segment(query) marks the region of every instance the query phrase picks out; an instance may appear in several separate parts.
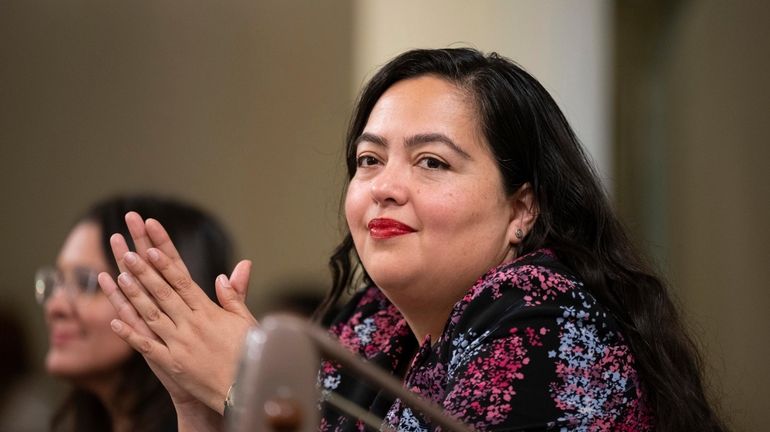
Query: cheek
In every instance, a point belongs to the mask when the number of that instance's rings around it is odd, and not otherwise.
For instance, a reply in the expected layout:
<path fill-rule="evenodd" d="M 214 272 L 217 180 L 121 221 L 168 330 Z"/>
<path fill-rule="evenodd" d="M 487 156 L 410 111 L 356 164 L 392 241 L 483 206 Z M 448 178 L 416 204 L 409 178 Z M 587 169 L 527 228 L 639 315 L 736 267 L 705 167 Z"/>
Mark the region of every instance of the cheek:
<path fill-rule="evenodd" d="M 80 313 L 82 325 L 85 333 L 86 339 L 92 347 L 103 351 L 99 356 L 104 362 L 118 361 L 127 357 L 127 353 L 130 353 L 132 349 L 119 337 L 113 332 L 110 326 L 110 322 L 117 317 L 117 313 L 104 295 L 99 295 L 86 307 L 80 308 Z"/>
<path fill-rule="evenodd" d="M 91 298 L 86 300 L 82 303 L 77 305 L 79 317 L 82 324 L 86 331 L 102 331 L 105 327 L 109 330 L 109 324 L 112 319 L 117 318 L 117 313 L 104 295 L 100 293 Z"/>
<path fill-rule="evenodd" d="M 354 231 L 362 225 L 366 209 L 366 194 L 361 184 L 353 180 L 348 187 L 345 198 L 345 215 L 347 223 L 351 231 Z"/>
<path fill-rule="evenodd" d="M 478 215 L 479 211 L 474 197 L 475 191 L 458 190 L 455 188 L 450 190 L 425 192 L 421 191 L 415 195 L 416 199 L 414 200 L 415 210 L 426 225 L 430 224 L 434 229 L 442 231 L 453 231 L 466 226 L 474 221 Z"/>
<path fill-rule="evenodd" d="M 425 194 L 419 202 L 421 203 L 421 213 L 430 220 L 435 229 L 444 232 L 451 232 L 454 238 L 463 237 L 463 233 L 472 236 L 485 235 L 485 231 L 489 230 L 494 231 L 501 229 L 508 217 L 507 208 L 503 197 L 487 184 L 479 187 L 466 187 L 462 189 L 455 189 L 439 194 Z"/>
<path fill-rule="evenodd" d="M 50 348 L 46 358 L 46 367 L 48 372 L 53 375 L 64 379 L 75 380 L 107 374 L 117 373 L 125 363 L 133 354 L 133 349 L 110 330 L 108 325 L 105 329 L 89 329 L 87 333 L 83 334 L 82 338 L 64 346 Z"/>

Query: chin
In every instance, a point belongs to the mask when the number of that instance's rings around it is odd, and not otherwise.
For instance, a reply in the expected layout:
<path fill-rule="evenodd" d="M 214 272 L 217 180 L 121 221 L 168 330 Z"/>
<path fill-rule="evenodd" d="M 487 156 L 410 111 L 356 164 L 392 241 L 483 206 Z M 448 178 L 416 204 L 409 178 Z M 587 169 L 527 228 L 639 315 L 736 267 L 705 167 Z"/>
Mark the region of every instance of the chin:
<path fill-rule="evenodd" d="M 415 278 L 410 276 L 402 271 L 393 271 L 391 267 L 390 271 L 385 270 L 379 272 L 376 270 L 368 273 L 375 285 L 385 292 L 398 292 L 399 290 L 407 288 L 411 286 L 415 283 Z"/>
<path fill-rule="evenodd" d="M 75 381 L 84 377 L 91 375 L 92 371 L 87 363 L 83 359 L 53 350 L 48 353 L 45 360 L 45 367 L 48 374 L 57 378 L 70 381 Z"/>
<path fill-rule="evenodd" d="M 53 376 L 61 378 L 66 378 L 72 376 L 76 376 L 82 373 L 82 362 L 65 353 L 55 349 L 51 349 L 47 354 L 45 361 L 45 366 L 47 373 Z"/>

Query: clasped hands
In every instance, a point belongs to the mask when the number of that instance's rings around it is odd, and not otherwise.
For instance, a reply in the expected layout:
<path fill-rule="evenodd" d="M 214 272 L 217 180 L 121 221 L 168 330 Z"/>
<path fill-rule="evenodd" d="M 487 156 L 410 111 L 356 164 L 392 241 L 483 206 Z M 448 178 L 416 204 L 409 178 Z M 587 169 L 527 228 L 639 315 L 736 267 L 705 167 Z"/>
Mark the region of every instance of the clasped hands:
<path fill-rule="evenodd" d="M 244 338 L 248 328 L 258 323 L 245 304 L 252 262 L 244 260 L 236 265 L 230 277 L 221 274 L 215 281 L 216 294 L 221 307 L 209 299 L 191 277 L 176 248 L 162 225 L 155 219 L 143 220 L 139 214 L 130 211 L 125 218 L 136 249 L 131 252 L 123 235 L 114 234 L 110 240 L 112 250 L 121 272 L 116 281 L 107 273 L 101 273 L 98 278 L 100 285 L 120 317 L 112 321 L 111 326 L 116 333 L 141 354 L 169 392 L 179 414 L 186 410 L 200 415 L 201 410 L 222 413 L 224 400 L 229 387 L 233 383 Z"/>

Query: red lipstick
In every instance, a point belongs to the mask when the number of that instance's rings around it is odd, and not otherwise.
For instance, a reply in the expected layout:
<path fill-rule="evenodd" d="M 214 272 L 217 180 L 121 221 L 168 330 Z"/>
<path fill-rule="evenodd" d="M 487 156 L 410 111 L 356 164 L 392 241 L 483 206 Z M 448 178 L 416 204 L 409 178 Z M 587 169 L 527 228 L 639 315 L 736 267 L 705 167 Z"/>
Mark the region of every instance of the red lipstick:
<path fill-rule="evenodd" d="M 413 228 L 396 220 L 384 218 L 372 219 L 367 225 L 371 236 L 376 239 L 385 239 L 411 233 L 417 231 Z"/>

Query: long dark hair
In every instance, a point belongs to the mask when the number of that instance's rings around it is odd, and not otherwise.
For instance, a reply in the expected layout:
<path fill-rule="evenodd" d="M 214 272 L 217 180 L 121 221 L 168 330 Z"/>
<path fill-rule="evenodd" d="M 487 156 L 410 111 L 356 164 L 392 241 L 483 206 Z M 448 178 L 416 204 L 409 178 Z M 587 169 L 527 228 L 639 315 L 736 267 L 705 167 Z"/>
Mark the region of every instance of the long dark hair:
<path fill-rule="evenodd" d="M 122 233 L 133 250 L 133 245 L 123 216 L 133 209 L 146 218 L 151 217 L 161 221 L 171 237 L 194 279 L 211 299 L 215 300 L 214 279 L 220 274 L 227 273 L 230 269 L 232 253 L 232 243 L 228 234 L 218 221 L 200 209 L 173 199 L 151 196 L 137 195 L 113 197 L 97 203 L 76 222 L 92 222 L 100 227 L 103 253 L 114 277 L 119 272 L 118 267 L 111 254 L 109 238 L 114 233 Z M 134 352 L 121 368 L 121 378 L 115 396 L 115 405 L 131 420 L 131 430 L 152 431 L 176 430 L 176 417 L 172 402 L 167 392 L 139 353 Z M 53 417 L 52 426 L 55 431 L 111 430 L 112 422 L 106 408 L 94 394 L 82 388 L 74 388 Z"/>
<path fill-rule="evenodd" d="M 355 145 L 375 104 L 387 89 L 399 81 L 424 75 L 433 75 L 449 81 L 465 92 L 476 106 L 482 130 L 501 171 L 506 192 L 510 194 L 527 182 L 532 186 L 539 215 L 534 226 L 518 247 L 517 254 L 524 254 L 543 248 L 551 248 L 563 262 L 580 276 L 589 290 L 616 318 L 636 357 L 636 366 L 643 383 L 648 404 L 654 414 L 656 430 L 665 431 L 695 430 L 725 430 L 723 425 L 706 398 L 701 373 L 701 360 L 693 340 L 688 335 L 663 282 L 652 270 L 633 245 L 615 214 L 586 154 L 558 106 L 539 82 L 513 62 L 494 53 L 486 56 L 473 49 L 413 50 L 400 55 L 381 68 L 363 90 L 351 120 L 346 141 L 346 161 L 349 180 L 356 173 Z M 361 274 L 364 283 L 371 283 L 357 256 L 349 231 L 330 259 L 333 285 L 320 310 L 336 303 L 342 294 L 355 285 Z"/>

